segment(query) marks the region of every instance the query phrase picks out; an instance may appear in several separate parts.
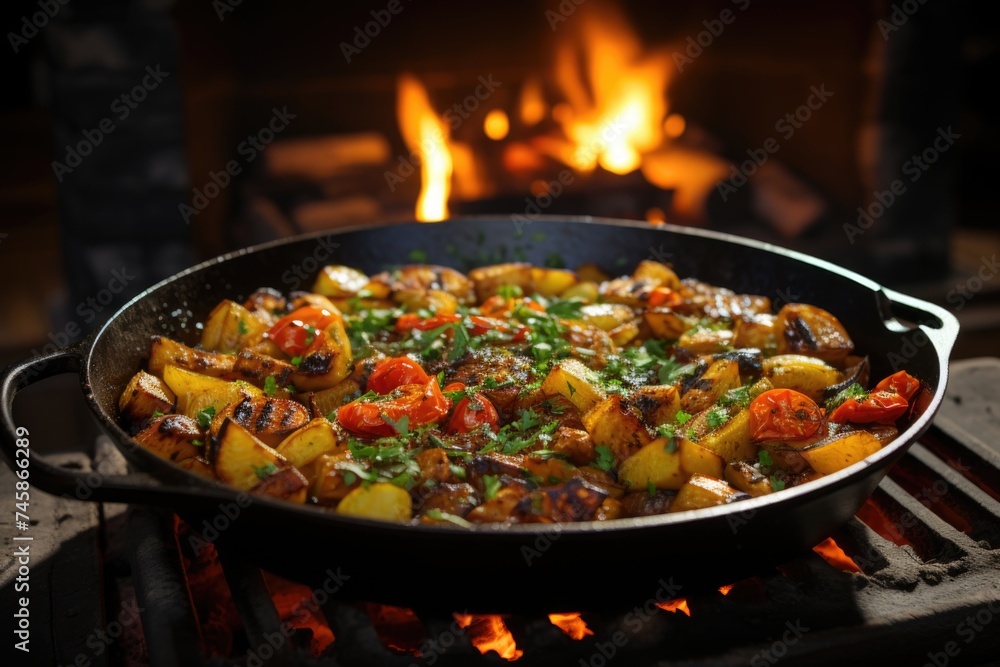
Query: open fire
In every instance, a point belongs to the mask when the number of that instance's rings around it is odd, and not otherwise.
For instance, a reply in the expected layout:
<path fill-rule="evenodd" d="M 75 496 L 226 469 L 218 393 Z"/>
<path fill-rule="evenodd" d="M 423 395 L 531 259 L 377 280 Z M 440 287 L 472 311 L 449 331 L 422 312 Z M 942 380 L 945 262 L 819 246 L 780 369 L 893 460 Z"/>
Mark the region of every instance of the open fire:
<path fill-rule="evenodd" d="M 490 140 L 503 143 L 502 152 L 491 151 L 485 157 L 471 145 L 451 138 L 445 116 L 434 111 L 426 87 L 410 73 L 402 76 L 398 83 L 398 123 L 407 147 L 421 157 L 420 190 L 416 206 L 416 219 L 426 222 L 444 220 L 449 214 L 449 197 L 490 192 L 496 188 L 487 174 L 499 165 L 491 163 L 477 171 L 477 160 L 494 160 L 508 170 L 527 177 L 521 185 L 525 193 L 533 191 L 532 184 L 551 179 L 556 170 L 568 167 L 581 176 L 599 170 L 621 177 L 641 169 L 652 186 L 676 189 L 684 179 L 676 158 L 664 163 L 661 153 L 686 130 L 686 120 L 678 114 L 670 114 L 666 90 L 675 69 L 666 49 L 648 49 L 616 9 L 596 3 L 580 8 L 571 25 L 562 30 L 554 47 L 553 68 L 543 76 L 529 76 L 521 85 L 514 109 L 490 108 L 484 115 L 481 132 Z M 685 151 L 677 153 L 683 163 Z M 711 169 L 712 178 L 721 172 Z"/>

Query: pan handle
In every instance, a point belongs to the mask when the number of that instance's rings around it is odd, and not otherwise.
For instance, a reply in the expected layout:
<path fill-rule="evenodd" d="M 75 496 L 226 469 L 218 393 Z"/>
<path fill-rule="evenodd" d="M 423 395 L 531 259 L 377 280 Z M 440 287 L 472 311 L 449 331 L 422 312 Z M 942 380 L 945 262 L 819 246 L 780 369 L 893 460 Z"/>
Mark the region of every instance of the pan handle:
<path fill-rule="evenodd" d="M 880 309 L 887 323 L 892 322 L 893 328 L 904 329 L 895 318 L 900 317 L 914 323 L 918 323 L 919 328 L 931 342 L 938 354 L 943 369 L 947 369 L 950 354 L 958 336 L 960 327 L 957 318 L 949 311 L 939 306 L 904 294 L 882 286 L 879 296 Z"/>
<path fill-rule="evenodd" d="M 223 488 L 201 485 L 188 487 L 167 485 L 147 474 L 105 475 L 95 472 L 85 473 L 75 472 L 51 463 L 31 450 L 32 439 L 29 429 L 16 426 L 13 414 L 13 402 L 20 391 L 38 381 L 64 373 L 79 373 L 82 367 L 84 344 L 20 361 L 9 366 L 0 373 L 0 420 L 2 424 L 0 443 L 7 464 L 20 480 L 29 482 L 31 486 L 55 495 L 97 502 L 137 503 L 168 506 L 174 508 L 181 506 L 203 506 L 206 501 L 232 501 L 238 494 Z"/>

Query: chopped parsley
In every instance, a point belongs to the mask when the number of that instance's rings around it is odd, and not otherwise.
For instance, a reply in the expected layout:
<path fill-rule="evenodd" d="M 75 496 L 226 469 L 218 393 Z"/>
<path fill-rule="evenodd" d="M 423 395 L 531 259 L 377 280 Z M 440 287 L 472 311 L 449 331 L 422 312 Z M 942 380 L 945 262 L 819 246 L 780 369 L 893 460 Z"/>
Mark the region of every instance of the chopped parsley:
<path fill-rule="evenodd" d="M 431 508 L 424 514 L 429 518 L 436 521 L 445 521 L 464 528 L 471 528 L 473 524 L 461 517 L 441 510 L 437 508 Z"/>
<path fill-rule="evenodd" d="M 380 415 L 384 422 L 393 428 L 393 429 L 399 436 L 404 437 L 409 434 L 409 418 L 407 415 L 403 415 L 397 420 L 391 419 L 388 415 L 384 413 Z"/>
<path fill-rule="evenodd" d="M 678 444 L 674 438 L 670 438 L 664 447 L 665 451 L 671 454 L 677 452 L 678 448 Z"/>
<path fill-rule="evenodd" d="M 199 439 L 191 440 L 191 444 L 199 447 L 204 445 L 203 441 Z"/>
<path fill-rule="evenodd" d="M 680 425 L 687 423 L 694 416 L 682 410 L 680 410 L 676 413 L 675 418 L 676 422 Z"/>
<path fill-rule="evenodd" d="M 241 318 L 240 318 L 237 325 L 238 329 L 238 333 L 242 336 L 246 336 L 249 332 L 249 328 L 245 321 Z"/>
<path fill-rule="evenodd" d="M 212 419 L 215 415 L 216 411 L 214 406 L 208 406 L 197 413 L 197 422 L 202 429 L 206 429 L 210 426 Z"/>
<path fill-rule="evenodd" d="M 157 418 L 162 416 L 166 413 L 164 413 L 158 410 L 156 410 L 152 415 L 153 418 Z"/>
<path fill-rule="evenodd" d="M 524 295 L 523 289 L 518 285 L 502 285 L 497 288 L 497 295 L 505 299 L 519 298 Z"/>
<path fill-rule="evenodd" d="M 723 408 L 712 408 L 707 414 L 706 420 L 709 427 L 713 429 L 719 428 L 729 420 L 729 415 Z"/>
<path fill-rule="evenodd" d="M 502 485 L 498 475 L 483 475 L 484 493 L 484 498 L 487 500 L 491 500 L 495 498 Z"/>
<path fill-rule="evenodd" d="M 607 446 L 603 445 L 595 446 L 595 451 L 597 456 L 592 463 L 594 466 L 608 472 L 614 467 L 616 460 L 612 450 Z"/>
<path fill-rule="evenodd" d="M 572 299 L 553 299 L 545 310 L 550 315 L 564 319 L 574 320 L 578 320 L 582 318 L 582 309 L 584 302 L 580 300 Z"/>
<path fill-rule="evenodd" d="M 290 362 L 293 366 L 297 367 L 301 364 L 302 360 L 302 356 L 301 355 L 293 357 L 290 361 Z"/>
<path fill-rule="evenodd" d="M 859 402 L 868 396 L 868 392 L 859 383 L 853 383 L 830 399 L 826 401 L 825 406 L 828 411 L 832 411 L 843 403 L 850 399 L 854 399 Z"/>
<path fill-rule="evenodd" d="M 656 428 L 656 432 L 659 437 L 662 437 L 672 439 L 676 437 L 676 427 L 672 424 L 662 424 Z"/>
<path fill-rule="evenodd" d="M 734 405 L 738 405 L 741 407 L 746 408 L 751 401 L 751 393 L 752 385 L 747 385 L 729 391 L 720 398 L 718 402 L 720 406 L 727 407 Z"/>
<path fill-rule="evenodd" d="M 770 469 L 774 464 L 773 459 L 770 454 L 766 449 L 761 449 L 758 454 L 758 460 L 762 470 L 766 469 Z"/>
<path fill-rule="evenodd" d="M 331 410 L 331 411 L 327 413 L 325 417 L 328 421 L 332 422 L 336 421 L 337 414 L 337 410 Z"/>
<path fill-rule="evenodd" d="M 782 491 L 785 487 L 785 482 L 774 475 L 770 476 L 770 481 L 773 491 Z"/>
<path fill-rule="evenodd" d="M 273 463 L 269 463 L 261 467 L 254 466 L 253 468 L 254 472 L 258 479 L 262 480 L 278 470 L 277 466 Z"/>
<path fill-rule="evenodd" d="M 265 380 L 263 390 L 265 394 L 272 397 L 276 395 L 278 389 L 277 382 L 273 376 L 268 376 Z"/>
<path fill-rule="evenodd" d="M 655 485 L 652 480 L 647 480 L 647 492 L 650 497 L 655 497 L 657 489 Z"/>

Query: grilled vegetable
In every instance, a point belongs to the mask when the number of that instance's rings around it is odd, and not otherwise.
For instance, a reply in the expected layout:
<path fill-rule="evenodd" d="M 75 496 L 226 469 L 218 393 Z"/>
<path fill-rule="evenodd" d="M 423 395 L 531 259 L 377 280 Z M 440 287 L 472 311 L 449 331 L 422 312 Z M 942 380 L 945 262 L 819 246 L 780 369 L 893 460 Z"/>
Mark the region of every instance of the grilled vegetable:
<path fill-rule="evenodd" d="M 749 495 L 735 489 L 723 481 L 712 477 L 696 474 L 691 477 L 679 490 L 669 509 L 670 513 L 703 508 L 726 504 L 749 497 Z"/>
<path fill-rule="evenodd" d="M 901 370 L 869 388 L 867 358 L 852 355 L 853 344 L 836 316 L 812 305 L 790 303 L 773 315 L 770 299 L 679 277 L 668 265 L 646 259 L 630 274 L 612 279 L 594 264 L 575 271 L 511 263 L 475 268 L 468 276 L 444 266 L 413 264 L 372 276 L 339 264 L 322 268 L 311 291 L 282 295 L 263 287 L 241 304 L 225 300 L 204 321 L 201 345 L 194 348 L 163 337 L 153 337 L 148 368 L 132 377 L 119 400 L 122 425 L 136 432 L 138 444 L 200 477 L 294 503 L 307 503 L 347 515 L 417 524 L 522 523 L 609 520 L 710 507 L 804 483 L 856 463 L 891 441 L 919 408 L 920 381 Z"/>
<path fill-rule="evenodd" d="M 251 433 L 237 422 L 227 418 L 223 423 L 218 434 L 218 445 L 215 457 L 215 471 L 220 480 L 243 491 L 249 491 L 255 487 L 264 479 L 280 470 L 288 467 L 288 461 L 280 454 L 259 440 Z"/>
<path fill-rule="evenodd" d="M 119 410 L 123 419 L 133 424 L 139 424 L 146 421 L 157 413 L 166 413 L 172 410 L 176 397 L 164 381 L 146 372 L 140 371 L 129 382 L 119 400 Z"/>

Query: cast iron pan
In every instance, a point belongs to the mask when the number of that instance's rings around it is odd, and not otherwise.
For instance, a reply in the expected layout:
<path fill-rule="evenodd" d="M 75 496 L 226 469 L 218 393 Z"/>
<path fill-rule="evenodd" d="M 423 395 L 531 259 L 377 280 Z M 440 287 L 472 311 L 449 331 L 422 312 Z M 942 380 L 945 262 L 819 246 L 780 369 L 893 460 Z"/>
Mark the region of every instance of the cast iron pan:
<path fill-rule="evenodd" d="M 339 572 L 343 597 L 447 611 L 579 610 L 638 604 L 655 595 L 664 582 L 691 588 L 730 582 L 816 545 L 852 517 L 893 464 L 928 426 L 945 392 L 948 356 L 958 332 L 957 320 L 942 308 L 895 292 L 834 265 L 768 245 L 718 233 L 621 221 L 548 218 L 526 225 L 521 234 L 507 218 L 477 218 L 440 223 L 367 227 L 287 240 L 235 252 L 191 268 L 147 290 L 121 309 L 92 339 L 79 346 L 12 365 L 4 371 L 0 388 L 5 457 L 14 466 L 16 441 L 11 405 L 19 389 L 47 376 L 79 372 L 84 396 L 99 421 L 136 472 L 97 480 L 53 466 L 40 457 L 31 458 L 30 483 L 46 492 L 74 497 L 80 489 L 90 489 L 89 500 L 147 504 L 172 508 L 193 526 L 223 525 L 214 544 L 277 574 L 315 586 Z M 542 265 L 557 259 L 572 267 L 594 261 L 612 275 L 624 273 L 645 257 L 672 262 L 678 273 L 743 292 L 819 305 L 835 314 L 847 328 L 861 353 L 870 355 L 873 379 L 903 368 L 928 383 L 918 418 L 891 444 L 863 462 L 804 486 L 727 506 L 661 516 L 563 525 L 480 526 L 472 530 L 427 526 L 413 527 L 342 517 L 315 507 L 302 507 L 267 498 L 242 496 L 229 488 L 205 482 L 139 447 L 116 422 L 116 402 L 127 380 L 145 364 L 151 334 L 164 334 L 191 341 L 194 325 L 223 297 L 239 301 L 260 286 L 307 290 L 317 269 L 325 263 L 344 263 L 371 273 L 415 259 L 463 268 L 499 261 L 522 260 Z"/>

